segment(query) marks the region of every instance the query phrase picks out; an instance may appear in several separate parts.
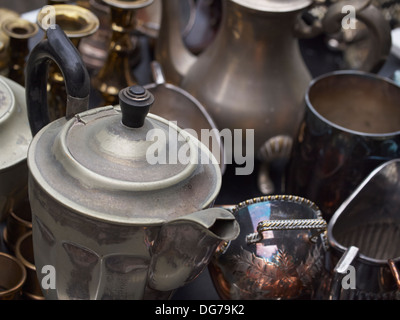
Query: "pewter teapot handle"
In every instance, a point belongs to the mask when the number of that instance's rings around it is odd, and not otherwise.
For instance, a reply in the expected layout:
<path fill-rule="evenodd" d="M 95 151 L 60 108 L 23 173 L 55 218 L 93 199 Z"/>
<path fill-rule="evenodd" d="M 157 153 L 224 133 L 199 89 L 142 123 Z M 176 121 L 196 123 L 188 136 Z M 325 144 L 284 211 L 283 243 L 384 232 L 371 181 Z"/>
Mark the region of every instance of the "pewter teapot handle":
<path fill-rule="evenodd" d="M 33 136 L 51 121 L 48 114 L 47 93 L 47 88 L 48 66 L 51 61 L 55 62 L 62 72 L 66 86 L 67 95 L 66 116 L 67 119 L 72 117 L 76 114 L 87 110 L 89 106 L 90 78 L 87 70 L 78 51 L 61 28 L 57 25 L 52 25 L 47 31 L 47 38 L 38 43 L 32 50 L 27 63 L 26 72 L 26 98 L 29 122 Z"/>

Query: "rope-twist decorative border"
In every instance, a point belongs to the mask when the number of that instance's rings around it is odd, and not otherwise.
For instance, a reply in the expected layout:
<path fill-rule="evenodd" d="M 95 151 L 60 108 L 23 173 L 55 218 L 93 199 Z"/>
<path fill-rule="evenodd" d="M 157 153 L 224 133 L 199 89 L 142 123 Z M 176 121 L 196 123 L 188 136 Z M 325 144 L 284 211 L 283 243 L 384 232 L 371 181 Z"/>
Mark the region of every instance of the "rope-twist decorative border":
<path fill-rule="evenodd" d="M 318 206 L 313 202 L 303 197 L 291 195 L 267 195 L 269 196 L 264 196 L 247 200 L 238 204 L 232 211 L 233 214 L 237 213 L 240 209 L 252 204 L 273 201 L 292 202 L 305 205 L 312 209 L 316 212 L 316 219 L 299 219 L 277 220 L 273 220 L 260 222 L 257 228 L 257 233 L 250 234 L 245 237 L 248 244 L 251 244 L 262 240 L 262 232 L 270 230 L 295 230 L 306 229 L 319 230 L 321 234 L 326 231 L 327 225 L 326 221 L 323 219 L 322 214 Z"/>
<path fill-rule="evenodd" d="M 326 221 L 322 219 L 290 219 L 288 220 L 273 220 L 260 222 L 257 227 L 257 231 L 260 232 L 271 230 L 287 230 L 310 229 L 322 229 L 327 227 Z"/>
<path fill-rule="evenodd" d="M 235 213 L 241 209 L 242 208 L 251 205 L 251 204 L 264 202 L 271 201 L 287 201 L 302 204 L 304 204 L 308 206 L 312 209 L 316 211 L 316 213 L 317 217 L 322 219 L 322 214 L 318 206 L 313 202 L 309 200 L 299 196 L 289 195 L 270 195 L 266 196 L 263 196 L 244 201 L 240 203 L 233 208 L 232 212 Z"/>
<path fill-rule="evenodd" d="M 327 222 L 323 219 L 291 219 L 289 220 L 276 220 L 264 221 L 259 223 L 257 229 L 257 233 L 247 235 L 246 240 L 248 244 L 254 243 L 262 240 L 263 236 L 262 237 L 262 232 L 266 231 L 275 230 L 318 230 L 324 232 L 327 227 Z"/>

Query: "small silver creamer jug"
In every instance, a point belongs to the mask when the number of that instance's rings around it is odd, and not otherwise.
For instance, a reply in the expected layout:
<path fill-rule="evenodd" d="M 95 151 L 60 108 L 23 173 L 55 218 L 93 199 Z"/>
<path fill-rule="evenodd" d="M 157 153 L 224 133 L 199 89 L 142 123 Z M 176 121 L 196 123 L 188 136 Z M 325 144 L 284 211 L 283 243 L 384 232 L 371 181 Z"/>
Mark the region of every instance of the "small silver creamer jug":
<path fill-rule="evenodd" d="M 329 251 L 327 263 L 330 272 L 325 280 L 321 282 L 318 295 L 323 299 L 340 300 L 398 300 L 400 296 L 400 249 L 399 245 L 400 235 L 400 221 L 398 192 L 400 187 L 400 160 L 396 159 L 387 162 L 375 169 L 337 210 L 330 221 L 328 227 L 328 235 Z"/>
<path fill-rule="evenodd" d="M 318 287 L 319 281 L 325 271 L 324 264 L 327 247 L 325 234 L 327 225 L 316 205 L 310 201 L 301 197 L 284 195 L 277 195 L 252 199 L 238 204 L 232 211 L 240 226 L 240 234 L 236 239 L 220 246 L 215 255 L 209 267 L 212 278 L 217 291 L 222 299 L 259 299 L 312 299 Z"/>

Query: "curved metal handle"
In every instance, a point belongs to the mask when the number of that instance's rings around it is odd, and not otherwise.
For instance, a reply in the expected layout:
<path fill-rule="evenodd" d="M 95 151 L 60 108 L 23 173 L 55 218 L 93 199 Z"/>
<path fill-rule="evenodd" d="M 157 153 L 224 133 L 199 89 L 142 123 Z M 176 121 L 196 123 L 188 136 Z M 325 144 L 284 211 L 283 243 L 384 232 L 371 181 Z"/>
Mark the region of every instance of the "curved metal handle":
<path fill-rule="evenodd" d="M 246 240 L 247 244 L 253 244 L 263 240 L 263 232 L 267 231 L 278 230 L 316 230 L 318 234 L 313 234 L 310 240 L 314 239 L 319 234 L 325 231 L 327 227 L 327 222 L 323 219 L 289 219 L 287 220 L 276 220 L 262 221 L 258 224 L 257 229 L 257 233 L 250 234 L 246 236 Z"/>
<path fill-rule="evenodd" d="M 385 62 L 390 52 L 391 46 L 391 30 L 390 26 L 379 9 L 372 5 L 370 0 L 350 0 L 346 1 L 340 1 L 330 6 L 322 22 L 324 32 L 329 33 L 339 32 L 342 28 L 342 22 L 346 15 L 342 12 L 345 5 L 355 9 L 356 19 L 364 23 L 368 29 L 372 44 L 367 57 L 363 62 L 358 69 L 364 71 L 373 72 L 377 72 Z"/>
<path fill-rule="evenodd" d="M 76 114 L 87 110 L 89 106 L 90 78 L 87 70 L 78 51 L 61 28 L 57 25 L 54 25 L 47 30 L 47 39 L 42 40 L 37 46 L 32 49 L 27 63 L 26 74 L 26 97 L 29 121 L 32 133 L 34 135 L 50 122 L 48 113 L 47 94 L 47 88 L 48 66 L 51 61 L 55 62 L 61 70 L 66 84 L 67 98 L 66 119 L 71 118 Z"/>

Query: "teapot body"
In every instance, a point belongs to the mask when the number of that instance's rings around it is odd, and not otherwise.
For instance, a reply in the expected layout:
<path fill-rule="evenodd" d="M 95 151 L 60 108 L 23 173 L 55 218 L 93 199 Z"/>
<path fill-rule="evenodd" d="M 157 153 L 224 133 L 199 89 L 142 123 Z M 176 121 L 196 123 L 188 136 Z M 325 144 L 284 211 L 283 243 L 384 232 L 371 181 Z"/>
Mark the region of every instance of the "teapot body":
<path fill-rule="evenodd" d="M 210 192 L 210 188 L 202 190 L 194 186 L 202 174 L 208 182 L 221 175 L 213 176 L 214 170 L 218 170 L 218 164 L 199 168 L 188 180 L 188 187 L 181 183 L 166 189 L 142 190 L 135 195 L 127 191 L 105 189 L 104 185 L 90 185 L 90 174 L 82 179 L 79 175 L 70 176 L 68 164 L 62 161 L 63 156 L 57 153 L 57 143 L 64 129 L 73 124 L 80 126 L 89 118 L 101 113 L 117 115 L 121 112 L 111 107 L 105 107 L 98 110 L 92 110 L 79 114 L 68 122 L 64 119 L 56 120 L 42 129 L 33 140 L 28 155 L 29 173 L 29 195 L 32 211 L 33 244 L 38 278 L 46 299 L 110 299 L 125 300 L 169 298 L 174 290 L 193 280 L 207 265 L 221 240 L 234 238 L 238 228 L 234 218 L 227 210 L 209 209 L 218 192 L 213 192 L 207 201 L 202 201 L 203 191 Z M 44 146 L 50 146 L 50 152 L 39 152 Z M 54 270 L 54 279 L 47 273 L 48 269 Z M 48 281 L 53 281 L 53 286 L 48 288 Z M 185 202 L 182 197 L 188 197 Z"/>
<path fill-rule="evenodd" d="M 294 34 L 295 25 L 300 9 L 287 12 L 270 12 L 246 7 L 247 4 L 240 4 L 240 1 L 224 1 L 224 13 L 219 32 L 214 40 L 187 72 L 182 82 L 182 87 L 196 97 L 205 107 L 215 121 L 218 129 L 254 129 L 255 145 L 256 153 L 267 140 L 275 136 L 282 135 L 294 136 L 303 114 L 302 98 L 311 76 L 304 62 L 299 49 L 298 40 Z"/>
<path fill-rule="evenodd" d="M 142 299 L 170 297 L 171 292 L 197 276 L 209 262 L 214 251 L 221 241 L 230 241 L 237 236 L 239 227 L 232 214 L 221 208 L 211 208 L 220 190 L 222 179 L 219 165 L 210 150 L 192 135 L 164 118 L 148 113 L 155 97 L 142 86 L 132 86 L 119 91 L 119 106 L 107 106 L 88 110 L 89 90 L 89 76 L 78 51 L 59 26 L 47 29 L 47 37 L 32 50 L 28 61 L 26 94 L 29 122 L 34 136 L 29 148 L 27 160 L 29 171 L 29 196 L 32 212 L 33 244 L 37 273 L 46 299 Z M 65 117 L 49 123 L 46 86 L 49 61 L 56 62 L 63 73 L 68 97 Z"/>
<path fill-rule="evenodd" d="M 30 183 L 30 193 L 32 212 L 34 252 L 38 278 L 45 298 L 49 300 L 104 299 L 119 299 L 117 300 L 152 298 L 168 298 L 171 292 L 158 292 L 147 287 L 147 281 L 151 258 L 151 244 L 159 231 L 159 226 L 150 227 L 141 225 L 133 226 L 126 226 L 108 223 L 89 218 L 68 209 L 46 193 L 32 177 Z M 55 272 L 54 284 L 53 289 L 44 290 L 47 273 L 43 272 L 45 266 L 51 266 Z"/>
<path fill-rule="evenodd" d="M 221 241 L 203 227 L 188 221 L 182 221 L 174 225 L 148 224 L 124 225 L 91 218 L 76 212 L 65 206 L 49 195 L 31 176 L 29 186 L 32 210 L 34 257 L 38 277 L 44 297 L 48 300 L 130 300 L 153 299 L 169 299 L 175 290 L 191 281 L 201 273 L 208 264 Z M 54 269 L 53 274 L 47 272 Z"/>

